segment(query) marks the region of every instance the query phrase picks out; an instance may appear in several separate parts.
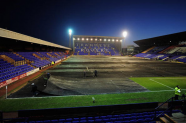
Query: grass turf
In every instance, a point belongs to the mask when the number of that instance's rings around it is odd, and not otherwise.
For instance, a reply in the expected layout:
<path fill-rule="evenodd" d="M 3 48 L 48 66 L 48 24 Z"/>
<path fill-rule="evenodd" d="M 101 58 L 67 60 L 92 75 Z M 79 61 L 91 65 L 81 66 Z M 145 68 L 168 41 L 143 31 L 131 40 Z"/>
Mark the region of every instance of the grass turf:
<path fill-rule="evenodd" d="M 174 79 L 170 79 L 174 77 L 164 77 L 160 78 L 161 77 L 155 77 L 145 78 L 141 77 L 143 78 L 129 78 L 132 80 L 145 87 L 151 91 L 149 92 L 128 93 L 117 94 L 113 94 L 95 95 L 72 96 L 60 97 L 53 97 L 33 98 L 12 99 L 1 99 L 0 102 L 0 106 L 1 104 L 0 110 L 4 112 L 10 112 L 19 110 L 30 109 L 42 109 L 53 108 L 74 107 L 90 106 L 107 105 L 127 104 L 134 103 L 157 102 L 163 102 L 170 98 L 174 96 L 174 89 L 173 89 L 166 87 L 166 86 L 169 86 L 173 88 L 176 86 L 174 85 L 180 85 L 181 89 L 186 89 L 186 85 L 183 81 L 185 81 L 186 77 L 183 77 L 183 80 L 179 80 L 180 76 L 177 80 L 175 76 Z M 92 97 L 96 98 L 96 103 L 92 103 Z M 182 90 L 182 94 L 186 92 L 186 90 Z M 161 84 L 165 84 L 167 85 L 165 86 L 163 85 Z M 154 80 L 158 82 L 151 81 Z"/>
<path fill-rule="evenodd" d="M 181 89 L 186 89 L 186 77 L 135 77 L 137 78 L 133 77 L 135 78 L 129 78 L 132 80 L 144 87 L 150 90 L 151 91 L 169 90 L 173 90 L 175 87 L 175 86 L 179 85 Z"/>

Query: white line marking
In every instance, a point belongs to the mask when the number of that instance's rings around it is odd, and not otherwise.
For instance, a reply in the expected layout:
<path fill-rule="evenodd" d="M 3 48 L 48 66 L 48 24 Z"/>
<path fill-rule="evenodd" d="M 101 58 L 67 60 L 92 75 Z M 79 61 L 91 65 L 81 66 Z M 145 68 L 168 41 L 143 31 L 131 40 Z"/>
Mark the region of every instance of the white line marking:
<path fill-rule="evenodd" d="M 156 79 L 186 79 L 186 78 L 153 78 Z"/>
<path fill-rule="evenodd" d="M 174 91 L 172 90 L 161 90 L 157 91 L 147 91 L 135 92 L 131 92 L 117 93 L 119 92 L 113 93 L 108 93 L 110 94 L 106 93 L 95 94 L 83 95 L 74 95 L 60 96 L 52 96 L 38 97 L 28 97 L 14 98 L 6 98 L 9 99 L 26 99 L 33 98 L 31 99 L 38 98 L 48 98 L 59 97 L 57 98 L 65 97 L 63 98 L 68 97 L 74 97 L 72 96 L 76 97 L 81 96 L 86 96 L 99 95 L 104 95 L 115 94 L 119 94 L 132 93 L 142 93 L 155 92 L 159 92 L 170 91 Z M 186 90 L 186 89 L 180 89 L 182 90 Z"/>
<path fill-rule="evenodd" d="M 152 79 L 148 79 L 162 85 L 168 87 L 166 88 L 175 89 L 171 87 L 161 83 Z"/>
<path fill-rule="evenodd" d="M 173 91 L 174 94 L 174 91 L 172 90 L 160 90 L 158 91 L 147 91 L 135 92 L 130 92 L 133 93 L 141 93 L 146 92 L 144 93 L 149 92 L 160 92 L 169 91 Z M 186 89 L 180 89 L 182 90 L 186 90 Z"/>

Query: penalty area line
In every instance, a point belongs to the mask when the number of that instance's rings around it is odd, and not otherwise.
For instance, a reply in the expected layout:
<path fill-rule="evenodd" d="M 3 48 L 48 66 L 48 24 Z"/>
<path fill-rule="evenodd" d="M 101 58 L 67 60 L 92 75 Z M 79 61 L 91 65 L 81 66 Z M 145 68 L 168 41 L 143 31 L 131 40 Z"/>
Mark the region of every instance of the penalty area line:
<path fill-rule="evenodd" d="M 148 79 L 162 85 L 168 88 L 173 89 L 175 89 L 171 87 L 161 83 L 152 79 Z"/>

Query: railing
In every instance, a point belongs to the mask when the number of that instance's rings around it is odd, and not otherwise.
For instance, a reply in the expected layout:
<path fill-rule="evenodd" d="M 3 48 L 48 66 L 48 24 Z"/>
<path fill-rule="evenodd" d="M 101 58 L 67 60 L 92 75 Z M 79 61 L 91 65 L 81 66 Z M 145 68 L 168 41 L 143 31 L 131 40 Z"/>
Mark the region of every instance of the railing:
<path fill-rule="evenodd" d="M 163 114 L 168 111 L 168 115 L 171 116 L 172 116 L 172 112 L 174 105 L 173 101 L 175 100 L 175 97 L 172 97 L 170 98 L 166 101 L 157 107 L 155 109 L 155 115 L 154 120 L 156 120 Z M 169 107 L 161 113 L 158 115 L 157 114 L 158 109 L 164 105 L 166 103 L 170 103 L 170 105 L 168 105 Z M 184 95 L 182 96 L 179 96 L 179 99 L 181 97 L 181 100 L 177 100 L 180 101 L 186 101 L 185 97 L 186 99 L 186 96 Z"/>

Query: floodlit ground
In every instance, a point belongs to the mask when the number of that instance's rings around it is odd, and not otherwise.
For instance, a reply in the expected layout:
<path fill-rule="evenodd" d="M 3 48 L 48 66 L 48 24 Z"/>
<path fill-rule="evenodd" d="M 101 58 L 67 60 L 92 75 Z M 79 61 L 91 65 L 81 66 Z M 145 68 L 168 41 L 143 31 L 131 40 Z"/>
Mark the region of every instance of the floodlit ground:
<path fill-rule="evenodd" d="M 184 64 L 173 63 L 164 61 L 154 61 L 145 59 L 141 59 L 134 57 L 112 56 L 72 56 L 72 57 L 63 62 L 59 65 L 47 70 L 51 75 L 51 77 L 48 82 L 48 87 L 42 87 L 44 84 L 43 75 L 32 81 L 26 86 L 21 90 L 14 94 L 12 94 L 8 97 L 18 97 L 17 94 L 21 97 L 27 96 L 25 97 L 33 96 L 30 92 L 31 88 L 30 83 L 35 82 L 38 86 L 38 87 L 43 93 L 37 96 L 50 96 L 46 94 L 65 96 L 72 95 L 82 95 L 105 94 L 125 93 L 140 92 L 145 92 L 152 91 L 165 90 L 174 88 L 177 84 L 181 86 L 183 79 L 179 79 L 179 81 L 175 81 L 174 77 L 182 76 L 186 76 L 186 65 Z M 165 83 L 169 80 L 163 79 L 154 79 L 153 77 L 171 77 L 174 79 L 169 79 L 171 84 L 170 87 L 164 86 L 161 84 L 168 85 Z M 128 79 L 132 77 L 152 77 L 148 79 L 142 78 Z M 98 77 L 93 77 L 95 69 L 98 71 Z M 23 92 L 29 89 L 29 92 L 24 94 Z M 84 77 L 84 71 L 86 71 L 86 77 Z M 141 80 L 138 84 L 137 80 Z M 28 96 L 26 94 L 30 94 Z"/>
<path fill-rule="evenodd" d="M 14 111 L 22 109 L 37 109 L 50 108 L 73 107 L 102 105 L 126 104 L 131 103 L 158 102 L 163 102 L 170 98 L 170 97 L 174 96 L 174 86 L 179 85 L 182 90 L 183 95 L 186 91 L 186 86 L 185 82 L 186 78 L 186 64 L 181 64 L 162 61 L 154 61 L 132 57 L 101 56 L 72 56 L 72 57 L 59 65 L 47 70 L 51 75 L 47 87 L 44 87 L 44 80 L 43 78 L 44 74 L 35 79 L 31 81 L 21 89 L 16 92 L 9 95 L 8 99 L 0 101 L 0 105 L 4 105 L 0 109 L 0 110 L 5 111 Z M 13 99 L 11 98 L 26 97 L 32 97 L 31 88 L 31 83 L 33 82 L 38 85 L 38 89 L 42 92 L 35 98 L 27 98 Z M 98 71 L 98 77 L 93 77 L 93 73 L 94 69 Z M 88 73 L 86 78 L 83 77 L 84 69 Z M 92 97 L 95 97 L 97 103 L 92 103 Z M 55 95 L 61 95 L 56 97 Z"/>
<path fill-rule="evenodd" d="M 186 74 L 186 68 L 185 64 L 180 64 L 161 61 L 152 61 L 144 59 L 141 59 L 133 57 L 111 56 L 74 56 L 69 59 L 58 66 L 47 71 L 47 72 L 51 73 L 51 77 L 49 83 L 56 86 L 60 88 L 60 90 L 56 92 L 52 92 L 52 91 L 49 85 L 43 92 L 50 93 L 57 95 L 79 95 L 100 94 L 123 93 L 139 92 L 143 92 L 150 91 L 146 87 L 139 84 L 129 79 L 131 77 L 154 77 L 177 76 L 182 76 Z M 93 77 L 95 69 L 98 71 L 98 77 Z M 83 76 L 83 71 L 86 71 L 87 76 L 85 79 Z M 150 80 L 151 84 L 155 86 L 154 84 L 155 80 Z M 148 83 L 145 80 L 144 83 Z M 174 88 L 175 84 L 174 86 L 171 88 Z"/>

